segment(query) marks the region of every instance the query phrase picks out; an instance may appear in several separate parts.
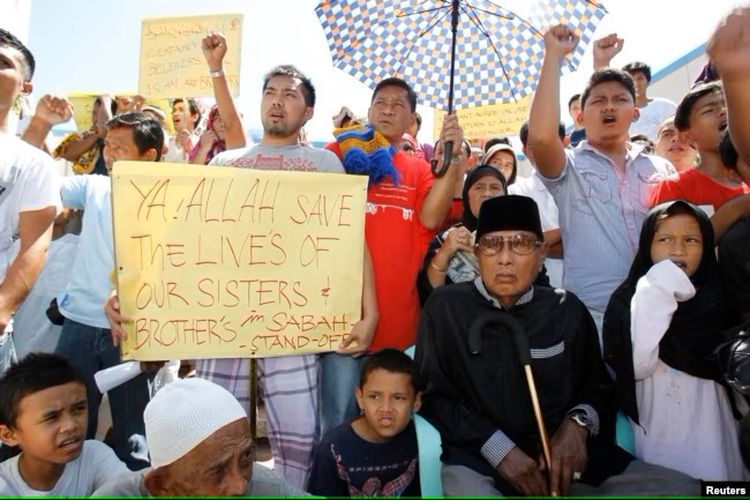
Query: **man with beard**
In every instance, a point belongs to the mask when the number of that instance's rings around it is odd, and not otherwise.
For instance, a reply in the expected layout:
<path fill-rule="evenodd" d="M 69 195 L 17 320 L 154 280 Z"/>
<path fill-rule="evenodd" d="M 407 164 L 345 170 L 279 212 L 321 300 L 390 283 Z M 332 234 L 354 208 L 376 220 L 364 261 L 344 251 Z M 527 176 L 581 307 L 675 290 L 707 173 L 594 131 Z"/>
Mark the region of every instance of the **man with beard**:
<path fill-rule="evenodd" d="M 652 205 L 678 199 L 689 201 L 707 211 L 709 216 L 729 199 L 750 191 L 750 187 L 744 184 L 738 174 L 723 163 L 719 151 L 722 131 L 727 128 L 727 114 L 724 96 L 720 82 L 711 82 L 697 86 L 686 95 L 678 106 L 675 116 L 675 126 L 698 150 L 700 160 L 696 167 L 680 173 L 659 183 L 654 190 L 651 200 Z"/>
<path fill-rule="evenodd" d="M 566 150 L 558 135 L 560 69 L 565 56 L 575 50 L 579 37 L 567 26 L 557 25 L 545 34 L 545 57 L 539 82 L 530 111 L 528 148 L 543 182 L 549 190 L 558 206 L 562 239 L 565 250 L 563 287 L 577 295 L 589 309 L 600 333 L 605 310 L 611 293 L 624 279 L 637 249 L 640 229 L 648 208 L 648 198 L 653 184 L 675 171 L 664 158 L 644 154 L 641 146 L 629 143 L 629 126 L 640 115 L 635 103 L 635 88 L 632 79 L 623 71 L 607 68 L 595 71 L 582 95 L 582 122 L 588 137 L 572 150 Z M 617 51 L 617 36 L 609 36 L 594 45 L 594 60 L 602 60 L 602 53 Z"/>
<path fill-rule="evenodd" d="M 311 81 L 295 67 L 286 65 L 274 68 L 264 78 L 261 105 L 261 117 L 264 133 L 260 144 L 248 148 L 229 150 L 216 156 L 210 164 L 254 169 L 345 173 L 342 164 L 334 154 L 326 150 L 301 145 L 298 141 L 300 129 L 313 117 L 316 94 Z M 266 358 L 258 361 L 258 369 L 268 415 L 269 434 L 276 470 L 291 483 L 300 488 L 305 488 L 311 466 L 313 448 L 317 436 L 318 392 L 318 354 Z M 364 352 L 369 347 L 377 321 L 377 307 L 370 258 L 365 249 L 363 288 L 363 319 L 354 326 L 350 336 L 339 345 L 339 352 L 345 354 Z M 249 359 L 216 359 L 197 361 L 198 376 L 214 381 L 228 389 L 243 403 L 249 401 Z M 226 51 L 226 42 L 222 36 L 214 34 L 205 38 L 203 48 L 214 80 L 222 78 L 221 62 Z"/>

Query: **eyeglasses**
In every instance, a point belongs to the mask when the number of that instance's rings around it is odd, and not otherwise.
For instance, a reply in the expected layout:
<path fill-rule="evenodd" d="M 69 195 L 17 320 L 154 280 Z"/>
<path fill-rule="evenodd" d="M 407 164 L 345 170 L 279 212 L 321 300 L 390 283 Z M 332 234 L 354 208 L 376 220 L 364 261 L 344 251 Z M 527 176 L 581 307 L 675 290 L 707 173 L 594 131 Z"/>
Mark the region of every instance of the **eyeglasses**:
<path fill-rule="evenodd" d="M 484 256 L 495 256 L 504 249 L 506 241 L 511 251 L 518 255 L 528 255 L 534 252 L 534 250 L 542 245 L 543 242 L 534 237 L 521 234 L 517 234 L 509 237 L 483 237 L 478 241 L 477 246 Z"/>

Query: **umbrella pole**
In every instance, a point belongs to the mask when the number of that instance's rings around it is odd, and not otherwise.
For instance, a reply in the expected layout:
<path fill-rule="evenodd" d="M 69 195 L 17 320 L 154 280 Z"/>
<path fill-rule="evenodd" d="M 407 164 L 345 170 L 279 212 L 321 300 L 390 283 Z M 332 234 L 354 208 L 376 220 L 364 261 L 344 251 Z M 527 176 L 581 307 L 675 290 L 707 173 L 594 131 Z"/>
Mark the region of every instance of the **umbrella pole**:
<path fill-rule="evenodd" d="M 451 114 L 453 110 L 454 88 L 455 61 L 457 38 L 457 30 L 459 18 L 459 4 L 460 0 L 452 0 L 451 9 L 451 31 L 452 35 L 451 44 L 451 52 L 449 82 L 448 114 Z M 452 153 L 453 141 L 446 141 L 443 145 L 443 163 L 438 171 L 433 163 L 433 173 L 435 177 L 441 177 L 445 175 L 450 165 Z"/>

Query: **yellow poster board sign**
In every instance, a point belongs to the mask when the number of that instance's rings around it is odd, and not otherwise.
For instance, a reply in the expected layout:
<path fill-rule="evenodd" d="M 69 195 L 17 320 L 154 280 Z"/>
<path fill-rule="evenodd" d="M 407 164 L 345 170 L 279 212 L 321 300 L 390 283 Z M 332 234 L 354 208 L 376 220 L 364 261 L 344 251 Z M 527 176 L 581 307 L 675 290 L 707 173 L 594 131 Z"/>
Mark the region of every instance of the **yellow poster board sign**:
<path fill-rule="evenodd" d="M 335 350 L 360 317 L 367 177 L 327 173 L 292 172 L 140 162 L 116 162 L 112 176 L 113 215 L 118 293 L 122 312 L 133 321 L 125 324 L 128 335 L 122 347 L 123 359 L 155 360 L 278 356 Z"/>
<path fill-rule="evenodd" d="M 456 111 L 466 139 L 471 140 L 486 140 L 493 137 L 518 135 L 521 126 L 528 118 L 530 103 L 530 96 L 516 102 L 481 106 L 477 107 L 460 109 Z M 443 121 L 443 111 L 435 111 L 434 122 L 434 137 L 439 137 Z"/>
<path fill-rule="evenodd" d="M 67 96 L 68 100 L 73 104 L 74 108 L 73 116 L 78 131 L 82 132 L 91 128 L 93 117 L 92 113 L 95 101 L 100 94 L 89 92 L 74 92 Z M 144 103 L 155 106 L 165 113 L 165 124 L 168 132 L 173 136 L 175 132 L 171 114 L 171 107 L 168 99 L 155 99 L 147 98 Z M 123 95 L 121 94 L 110 94 L 113 95 Z"/>
<path fill-rule="evenodd" d="M 223 61 L 223 68 L 230 91 L 234 97 L 239 96 L 240 62 L 242 26 L 243 14 L 217 14 L 183 17 L 171 17 L 145 18 L 142 23 L 140 64 L 139 75 L 139 93 L 150 98 L 165 97 L 213 97 L 212 84 L 208 66 L 202 53 L 201 44 L 203 37 L 213 31 L 222 33 L 226 37 L 228 49 Z"/>

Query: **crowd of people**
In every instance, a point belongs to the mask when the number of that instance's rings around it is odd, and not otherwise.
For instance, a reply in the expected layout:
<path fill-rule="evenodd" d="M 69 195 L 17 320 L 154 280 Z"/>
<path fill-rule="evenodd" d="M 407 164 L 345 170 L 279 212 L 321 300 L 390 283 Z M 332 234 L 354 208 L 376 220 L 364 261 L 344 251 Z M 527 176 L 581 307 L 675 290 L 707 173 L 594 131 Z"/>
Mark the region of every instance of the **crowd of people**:
<path fill-rule="evenodd" d="M 561 24 L 544 33 L 545 56 L 527 121 L 519 130 L 523 153 L 534 167 L 530 177 L 520 175 L 518 155 L 508 138 L 492 138 L 481 146 L 466 140 L 457 115 L 446 115 L 436 145 L 419 144 L 418 97 L 408 82 L 392 76 L 374 87 L 367 117 L 357 118 L 346 107 L 334 118 L 331 142 L 321 149 L 308 145 L 303 127 L 314 115 L 317 89 L 295 66 L 276 66 L 264 76 L 259 113 L 264 133 L 256 145 L 247 137 L 222 69 L 228 43 L 220 32 L 204 36 L 201 48 L 213 86 L 215 105 L 206 111 L 192 98 L 175 98 L 165 111 L 137 97 L 97 97 L 90 129 L 71 134 L 50 152 L 45 143 L 51 128 L 72 118 L 72 106 L 65 98 L 44 95 L 20 137 L 9 126 L 17 100 L 31 92 L 36 61 L 28 48 L 11 33 L 0 29 L 0 386 L 0 495 L 87 496 L 419 496 L 422 491 L 416 412 L 438 431 L 442 441 L 440 490 L 447 496 L 550 495 L 700 495 L 701 481 L 747 480 L 750 449 L 741 446 L 740 421 L 750 408 L 743 395 L 730 386 L 714 353 L 750 316 L 750 7 L 726 16 L 707 44 L 711 67 L 677 104 L 648 94 L 652 70 L 641 61 L 613 67 L 624 41 L 613 34 L 593 42 L 594 70 L 584 90 L 567 101 L 575 126 L 567 132 L 560 122 L 560 77 L 563 61 L 580 43 L 576 32 Z M 142 374 L 107 392 L 112 426 L 103 443 L 96 439 L 102 396 L 93 375 L 121 363 L 118 343 L 127 335 L 111 275 L 115 267 L 110 172 L 118 160 L 204 164 L 213 166 L 368 176 L 362 279 L 362 316 L 334 352 L 261 358 L 256 366 L 265 408 L 274 470 L 254 462 L 256 443 L 250 428 L 250 359 L 195 359 L 141 364 Z M 60 179 L 53 157 L 71 162 L 74 174 Z M 167 133 L 166 116 L 171 113 L 175 134 Z M 432 173 L 448 157 L 445 175 Z"/>

